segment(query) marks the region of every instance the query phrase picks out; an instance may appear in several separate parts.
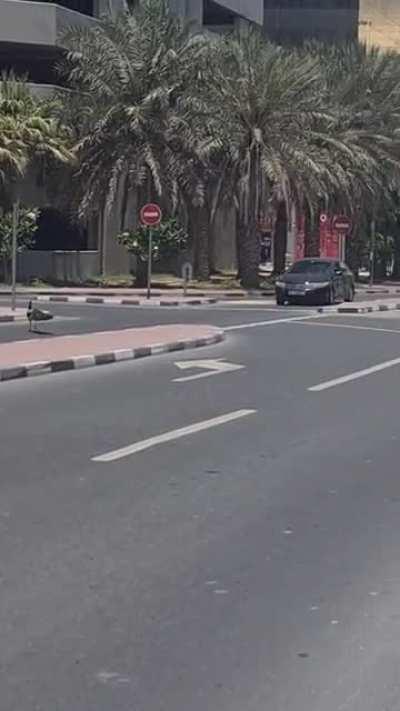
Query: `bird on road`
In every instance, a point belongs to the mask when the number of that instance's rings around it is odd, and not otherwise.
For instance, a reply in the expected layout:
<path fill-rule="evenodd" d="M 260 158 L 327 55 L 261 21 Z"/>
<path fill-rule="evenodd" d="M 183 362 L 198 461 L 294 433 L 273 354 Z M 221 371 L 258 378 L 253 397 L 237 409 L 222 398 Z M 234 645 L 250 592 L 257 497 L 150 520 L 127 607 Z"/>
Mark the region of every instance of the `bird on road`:
<path fill-rule="evenodd" d="M 38 322 L 52 320 L 54 315 L 48 311 L 42 310 L 32 305 L 32 301 L 30 299 L 28 306 L 27 312 L 27 316 L 29 323 L 29 332 L 35 331 L 34 323 Z"/>

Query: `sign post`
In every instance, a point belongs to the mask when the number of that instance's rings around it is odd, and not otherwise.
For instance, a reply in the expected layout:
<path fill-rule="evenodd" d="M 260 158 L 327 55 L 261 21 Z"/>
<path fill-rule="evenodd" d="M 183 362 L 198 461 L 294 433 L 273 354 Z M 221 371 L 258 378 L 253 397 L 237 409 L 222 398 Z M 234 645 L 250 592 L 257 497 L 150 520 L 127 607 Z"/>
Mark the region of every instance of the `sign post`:
<path fill-rule="evenodd" d="M 181 269 L 182 277 L 184 282 L 183 289 L 184 293 L 184 297 L 186 297 L 187 293 L 187 286 L 189 281 L 192 280 L 193 276 L 193 268 L 191 263 L 189 262 L 185 262 L 182 266 L 182 271 Z"/>
<path fill-rule="evenodd" d="M 16 288 L 17 266 L 17 234 L 18 230 L 19 210 L 19 203 L 14 201 L 13 207 L 12 230 L 12 282 L 11 305 L 12 311 L 15 311 L 16 307 Z"/>
<path fill-rule="evenodd" d="M 147 299 L 150 299 L 151 295 L 152 264 L 152 256 L 153 242 L 152 227 L 160 224 L 162 217 L 162 212 L 160 206 L 154 203 L 148 203 L 141 208 L 140 213 L 141 224 L 148 227 L 148 259 L 147 282 Z"/>
<path fill-rule="evenodd" d="M 339 241 L 339 258 L 341 261 L 345 261 L 346 243 L 346 238 L 352 230 L 352 222 L 350 218 L 345 215 L 335 215 L 332 222 L 332 226 L 335 232 L 337 233 Z"/>

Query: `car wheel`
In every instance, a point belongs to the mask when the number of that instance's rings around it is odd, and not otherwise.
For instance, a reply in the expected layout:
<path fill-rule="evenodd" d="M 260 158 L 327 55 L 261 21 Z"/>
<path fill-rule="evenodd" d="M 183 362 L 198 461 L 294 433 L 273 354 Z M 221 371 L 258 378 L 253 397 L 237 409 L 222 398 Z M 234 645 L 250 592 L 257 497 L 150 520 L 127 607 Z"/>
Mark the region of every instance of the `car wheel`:
<path fill-rule="evenodd" d="M 332 286 L 331 286 L 327 288 L 326 295 L 326 304 L 329 305 L 333 305 L 335 302 L 335 298 L 334 291 Z"/>

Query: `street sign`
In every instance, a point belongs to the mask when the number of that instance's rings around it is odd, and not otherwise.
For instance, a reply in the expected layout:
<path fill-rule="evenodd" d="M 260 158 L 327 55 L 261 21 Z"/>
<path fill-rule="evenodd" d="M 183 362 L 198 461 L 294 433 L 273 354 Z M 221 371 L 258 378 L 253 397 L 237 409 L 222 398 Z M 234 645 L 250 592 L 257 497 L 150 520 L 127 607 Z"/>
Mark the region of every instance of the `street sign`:
<path fill-rule="evenodd" d="M 162 217 L 162 213 L 161 209 L 158 204 L 152 203 L 148 203 L 141 208 L 140 213 L 140 219 L 142 224 L 149 227 L 158 225 L 161 221 Z"/>
<path fill-rule="evenodd" d="M 333 219 L 332 226 L 335 231 L 342 234 L 347 234 L 351 232 L 352 226 L 352 222 L 350 218 L 344 215 L 335 215 Z"/>

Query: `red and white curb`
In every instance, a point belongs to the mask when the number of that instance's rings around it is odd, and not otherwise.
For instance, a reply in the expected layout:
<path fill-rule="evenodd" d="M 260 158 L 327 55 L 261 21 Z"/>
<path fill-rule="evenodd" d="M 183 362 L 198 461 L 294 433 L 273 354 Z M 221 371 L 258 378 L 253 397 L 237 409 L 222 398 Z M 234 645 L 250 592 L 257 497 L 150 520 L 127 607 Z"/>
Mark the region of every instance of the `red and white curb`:
<path fill-rule="evenodd" d="M 32 296 L 32 301 L 62 303 L 90 304 L 94 305 L 98 304 L 140 306 L 154 307 L 165 306 L 175 307 L 182 306 L 197 306 L 217 303 L 218 298 L 190 298 L 177 300 L 173 299 L 150 299 L 129 297 L 119 298 L 96 296 L 65 296 L 61 295 L 49 296 Z"/>
<path fill-rule="evenodd" d="M 223 330 L 219 330 L 211 336 L 186 339 L 179 341 L 173 341 L 168 343 L 149 346 L 144 346 L 132 349 L 122 349 L 104 352 L 99 354 L 79 356 L 51 361 L 43 361 L 5 367 L 0 367 L 0 382 L 40 375 L 80 369 L 132 360 L 172 352 L 202 347 L 216 344 L 226 339 Z"/>

